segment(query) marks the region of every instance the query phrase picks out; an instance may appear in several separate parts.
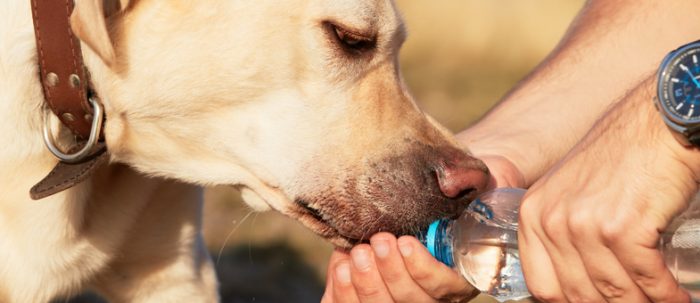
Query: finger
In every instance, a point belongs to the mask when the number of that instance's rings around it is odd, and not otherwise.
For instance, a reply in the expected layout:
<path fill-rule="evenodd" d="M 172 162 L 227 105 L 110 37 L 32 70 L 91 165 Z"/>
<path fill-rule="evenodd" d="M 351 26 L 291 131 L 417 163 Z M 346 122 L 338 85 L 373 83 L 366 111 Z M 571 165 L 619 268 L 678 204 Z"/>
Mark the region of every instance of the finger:
<path fill-rule="evenodd" d="M 333 303 L 333 281 L 334 269 L 337 265 L 339 261 L 348 259 L 349 255 L 343 251 L 337 249 L 333 251 L 330 257 L 326 273 L 326 285 L 323 296 L 321 300 L 322 303 Z"/>
<path fill-rule="evenodd" d="M 333 295 L 332 288 L 324 291 L 324 293 L 321 299 L 321 303 L 334 303 L 333 299 Z M 327 286 L 331 285 L 327 280 Z M 332 277 L 331 279 L 328 280 L 332 280 Z"/>
<path fill-rule="evenodd" d="M 325 285 L 324 293 L 321 299 L 321 303 L 333 303 L 333 285 L 332 281 L 333 281 L 331 269 L 332 268 L 330 264 L 329 265 L 329 269 L 327 272 L 326 287 Z"/>
<path fill-rule="evenodd" d="M 489 169 L 491 173 L 491 179 L 487 188 L 508 187 L 522 188 L 526 187 L 524 177 L 518 168 L 514 164 L 514 163 L 505 157 L 494 155 L 474 155 L 483 161 Z"/>
<path fill-rule="evenodd" d="M 399 251 L 403 258 L 407 269 L 413 279 L 427 294 L 436 299 L 441 300 L 462 300 L 467 298 L 471 298 L 477 295 L 478 291 L 453 270 L 435 259 L 430 254 L 416 238 L 409 236 L 403 236 L 397 240 Z"/>
<path fill-rule="evenodd" d="M 586 269 L 594 285 L 600 294 L 604 297 L 607 302 L 615 303 L 638 302 L 648 302 L 647 298 L 638 286 L 633 282 L 616 256 L 608 247 L 604 245 L 605 241 L 596 232 L 589 229 L 590 225 L 595 223 L 594 216 L 586 216 L 585 213 L 579 213 L 579 215 L 572 218 L 569 223 L 570 229 L 574 238 L 573 243 L 580 255 Z"/>
<path fill-rule="evenodd" d="M 352 266 L 351 273 L 352 282 L 360 302 L 366 303 L 381 302 L 393 302 L 392 298 L 384 283 L 375 263 L 375 259 L 371 247 L 365 243 L 354 247 L 351 251 Z"/>
<path fill-rule="evenodd" d="M 593 282 L 580 256 L 571 243 L 559 243 L 555 245 L 551 241 L 543 240 L 543 245 L 547 251 L 562 291 L 567 300 L 571 302 L 603 302 L 604 298 L 598 291 Z"/>
<path fill-rule="evenodd" d="M 348 256 L 338 255 L 338 259 L 333 262 L 334 264 L 331 269 L 332 273 L 331 278 L 333 279 L 332 284 L 332 302 L 337 303 L 360 303 L 359 299 L 352 284 L 351 275 L 351 268 L 350 259 Z"/>
<path fill-rule="evenodd" d="M 675 303 L 690 302 L 690 298 L 687 292 L 682 289 L 666 266 L 660 251 L 654 247 L 625 246 L 618 244 L 611 247 L 613 251 L 633 281 L 635 282 L 651 301 L 658 303 Z"/>
<path fill-rule="evenodd" d="M 551 260 L 546 249 L 533 229 L 534 224 L 530 222 L 539 222 L 539 215 L 532 217 L 535 214 L 528 204 L 524 203 L 520 211 L 518 238 L 519 255 L 522 269 L 529 292 L 536 298 L 544 302 L 566 302 L 565 295 L 561 292 L 561 288 Z"/>
<path fill-rule="evenodd" d="M 642 302 L 648 302 L 647 298 L 641 290 L 632 280 L 624 269 L 615 255 L 606 247 L 601 245 L 597 246 L 591 245 L 585 245 L 585 249 L 579 250 L 581 257 L 594 285 L 600 294 L 604 297 L 606 301 L 611 303 Z"/>
<path fill-rule="evenodd" d="M 370 238 L 370 243 L 375 255 L 377 266 L 382 277 L 391 295 L 396 302 L 414 302 L 418 303 L 425 302 L 435 302 L 411 277 L 398 250 L 396 237 L 388 233 L 378 233 Z"/>
<path fill-rule="evenodd" d="M 604 298 L 598 291 L 590 277 L 578 251 L 573 244 L 570 233 L 567 213 L 571 213 L 570 209 L 565 210 L 557 207 L 547 212 L 542 218 L 540 228 L 535 228 L 535 232 L 541 241 L 547 252 L 551 261 L 561 289 L 568 301 L 573 302 L 603 302 Z"/>

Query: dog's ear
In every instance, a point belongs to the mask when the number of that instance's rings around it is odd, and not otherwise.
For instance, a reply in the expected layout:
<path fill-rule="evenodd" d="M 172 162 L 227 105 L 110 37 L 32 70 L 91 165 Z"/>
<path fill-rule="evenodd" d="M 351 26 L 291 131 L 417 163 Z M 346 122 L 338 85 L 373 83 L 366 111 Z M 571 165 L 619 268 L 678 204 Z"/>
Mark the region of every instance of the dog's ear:
<path fill-rule="evenodd" d="M 113 44 L 109 36 L 105 18 L 105 14 L 119 9 L 120 4 L 119 1 L 109 1 L 106 7 L 103 0 L 81 0 L 75 2 L 75 6 L 70 19 L 71 28 L 77 37 L 91 48 L 104 62 L 108 66 L 112 68 L 116 60 L 116 57 Z"/>

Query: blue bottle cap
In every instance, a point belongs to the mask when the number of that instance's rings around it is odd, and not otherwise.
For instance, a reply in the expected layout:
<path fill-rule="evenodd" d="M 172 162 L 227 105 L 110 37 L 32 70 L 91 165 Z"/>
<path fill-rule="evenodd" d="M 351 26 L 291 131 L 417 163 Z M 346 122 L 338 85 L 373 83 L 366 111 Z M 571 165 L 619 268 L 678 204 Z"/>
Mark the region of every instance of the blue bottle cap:
<path fill-rule="evenodd" d="M 444 264 L 450 267 L 454 266 L 451 236 L 447 232 L 447 227 L 449 226 L 450 220 L 440 219 L 442 220 L 437 220 L 431 223 L 426 231 L 418 236 L 420 240 L 426 247 L 432 256 Z"/>
<path fill-rule="evenodd" d="M 435 241 L 438 228 L 439 225 L 442 220 L 436 220 L 430 224 L 426 233 L 425 245 L 433 257 L 436 257 L 436 245 Z"/>

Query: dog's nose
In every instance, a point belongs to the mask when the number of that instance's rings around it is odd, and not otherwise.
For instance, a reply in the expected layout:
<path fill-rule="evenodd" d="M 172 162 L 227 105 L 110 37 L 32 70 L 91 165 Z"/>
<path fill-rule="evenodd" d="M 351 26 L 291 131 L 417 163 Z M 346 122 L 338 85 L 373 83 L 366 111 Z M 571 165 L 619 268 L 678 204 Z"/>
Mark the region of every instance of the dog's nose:
<path fill-rule="evenodd" d="M 483 192 L 488 185 L 490 177 L 489 171 L 485 164 L 480 160 L 468 156 L 465 156 L 456 158 L 456 160 L 441 164 L 435 169 L 440 190 L 447 198 L 456 198 L 467 195 L 475 191 L 479 192 Z"/>

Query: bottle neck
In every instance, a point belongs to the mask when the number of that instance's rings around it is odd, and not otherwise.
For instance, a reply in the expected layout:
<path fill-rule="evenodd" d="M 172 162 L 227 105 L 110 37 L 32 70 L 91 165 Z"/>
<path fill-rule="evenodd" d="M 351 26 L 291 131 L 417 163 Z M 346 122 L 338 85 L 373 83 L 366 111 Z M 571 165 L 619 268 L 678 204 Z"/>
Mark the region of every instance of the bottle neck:
<path fill-rule="evenodd" d="M 454 267 L 453 250 L 453 240 L 450 232 L 453 221 L 442 219 L 441 220 L 437 220 L 430 224 L 428 229 L 418 234 L 417 237 L 425 247 L 426 247 L 433 257 L 449 267 Z"/>

